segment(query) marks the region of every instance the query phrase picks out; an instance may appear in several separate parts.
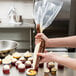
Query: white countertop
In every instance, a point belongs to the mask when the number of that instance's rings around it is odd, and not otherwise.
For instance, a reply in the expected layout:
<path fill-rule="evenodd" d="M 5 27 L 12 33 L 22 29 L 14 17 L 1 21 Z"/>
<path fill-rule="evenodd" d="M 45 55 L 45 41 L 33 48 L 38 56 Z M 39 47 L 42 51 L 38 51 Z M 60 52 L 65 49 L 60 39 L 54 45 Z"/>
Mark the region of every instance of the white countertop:
<path fill-rule="evenodd" d="M 73 70 L 65 67 L 64 70 L 57 70 L 57 72 L 56 76 L 76 76 L 76 71 Z M 2 71 L 2 65 L 0 65 L 0 76 L 26 76 L 26 71 L 23 73 L 19 73 L 18 70 L 17 71 L 15 67 L 12 67 L 10 70 L 10 74 L 8 75 L 4 75 Z M 44 74 L 43 69 L 38 68 L 40 69 L 39 70 L 37 76 L 44 76 Z M 69 57 L 76 56 L 76 53 L 68 53 L 68 55 L 71 56 Z M 55 52 L 60 55 L 67 54 L 66 52 Z M 51 73 L 49 73 L 49 76 L 51 76 Z M 23 53 L 22 52 L 22 54 L 23 54 Z M 74 58 L 75 58 L 76 57 L 74 57 Z"/>

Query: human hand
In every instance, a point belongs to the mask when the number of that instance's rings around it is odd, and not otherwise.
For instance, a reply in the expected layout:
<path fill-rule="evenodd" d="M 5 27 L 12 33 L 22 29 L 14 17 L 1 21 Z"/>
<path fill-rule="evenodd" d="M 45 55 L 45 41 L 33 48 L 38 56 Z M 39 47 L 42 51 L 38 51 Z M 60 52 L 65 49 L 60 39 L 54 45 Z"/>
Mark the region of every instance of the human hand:
<path fill-rule="evenodd" d="M 49 62 L 55 62 L 55 61 L 59 56 L 56 54 L 51 52 L 47 53 L 48 52 L 44 53 L 38 53 L 38 57 L 39 55 L 42 59 L 41 58 L 40 63 Z"/>
<path fill-rule="evenodd" d="M 38 33 L 35 37 L 35 44 L 36 44 L 41 41 L 42 38 L 45 42 L 45 46 L 47 47 L 48 41 L 48 37 L 47 37 L 42 33 Z"/>

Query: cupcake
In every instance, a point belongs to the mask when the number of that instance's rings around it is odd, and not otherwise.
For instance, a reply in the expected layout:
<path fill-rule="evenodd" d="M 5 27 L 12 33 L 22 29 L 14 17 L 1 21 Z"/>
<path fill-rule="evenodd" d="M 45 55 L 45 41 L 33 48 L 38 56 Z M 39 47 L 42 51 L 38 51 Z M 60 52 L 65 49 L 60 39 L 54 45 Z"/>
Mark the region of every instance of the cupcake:
<path fill-rule="evenodd" d="M 55 64 L 53 62 L 49 62 L 48 64 L 48 68 L 51 72 L 51 68 L 55 67 Z"/>
<path fill-rule="evenodd" d="M 28 76 L 36 76 L 37 73 L 36 70 L 35 70 L 31 68 L 29 69 L 27 69 L 26 74 Z"/>
<path fill-rule="evenodd" d="M 60 70 L 64 70 L 64 65 L 60 64 L 58 64 L 58 69 Z"/>
<path fill-rule="evenodd" d="M 28 50 L 25 54 L 24 52 L 24 57 L 25 57 L 27 61 L 28 59 L 28 58 L 32 56 L 32 52 L 31 54 Z"/>
<path fill-rule="evenodd" d="M 58 69 L 60 70 L 64 70 L 64 65 L 60 64 L 58 64 Z M 69 57 L 66 53 L 66 55 L 62 55 L 62 57 L 68 58 Z"/>
<path fill-rule="evenodd" d="M 23 63 L 20 61 L 18 61 L 15 63 L 16 69 L 18 69 L 18 65 Z"/>
<path fill-rule="evenodd" d="M 25 64 L 25 68 L 27 69 L 32 67 L 31 64 L 31 62 L 30 61 L 26 61 Z"/>
<path fill-rule="evenodd" d="M 21 56 L 21 54 L 17 52 L 13 53 L 12 57 L 13 55 L 13 58 L 19 59 Z"/>
<path fill-rule="evenodd" d="M 45 63 L 39 63 L 39 68 L 43 68 L 44 64 Z"/>
<path fill-rule="evenodd" d="M 44 76 L 49 76 L 49 69 L 47 68 L 45 69 L 44 70 Z"/>
<path fill-rule="evenodd" d="M 57 69 L 55 67 L 51 69 L 51 75 L 54 75 L 55 76 L 56 74 Z"/>
<path fill-rule="evenodd" d="M 7 59 L 3 59 L 2 62 L 3 65 L 9 65 L 11 68 L 11 60 Z"/>
<path fill-rule="evenodd" d="M 18 67 L 19 72 L 22 72 L 20 73 L 25 72 L 25 65 L 23 64 L 19 64 Z"/>
<path fill-rule="evenodd" d="M 0 58 L 0 64 L 2 64 L 2 60 Z"/>
<path fill-rule="evenodd" d="M 27 59 L 29 60 L 27 61 L 31 61 L 32 64 L 33 62 L 33 58 L 31 57 Z"/>
<path fill-rule="evenodd" d="M 13 58 L 11 63 L 14 67 L 15 65 L 15 64 L 17 61 L 17 59 Z"/>
<path fill-rule="evenodd" d="M 4 58 L 11 61 L 12 61 L 13 57 L 14 56 L 8 55 Z"/>
<path fill-rule="evenodd" d="M 10 69 L 9 65 L 4 65 L 3 68 L 3 73 L 5 74 L 9 74 L 10 73 Z"/>
<path fill-rule="evenodd" d="M 21 57 L 19 60 L 24 64 L 26 60 L 24 57 Z"/>

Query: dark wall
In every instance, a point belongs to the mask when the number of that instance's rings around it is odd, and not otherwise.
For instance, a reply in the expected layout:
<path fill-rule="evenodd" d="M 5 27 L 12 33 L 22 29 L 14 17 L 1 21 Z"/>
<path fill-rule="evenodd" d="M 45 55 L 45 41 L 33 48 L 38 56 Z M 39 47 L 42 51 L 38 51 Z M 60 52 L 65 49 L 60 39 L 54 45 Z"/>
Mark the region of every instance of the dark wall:
<path fill-rule="evenodd" d="M 68 36 L 68 32 L 69 24 L 69 20 L 55 20 L 57 21 L 53 21 L 53 22 L 49 27 L 44 30 L 44 32 L 49 38 L 52 37 L 61 37 Z"/>

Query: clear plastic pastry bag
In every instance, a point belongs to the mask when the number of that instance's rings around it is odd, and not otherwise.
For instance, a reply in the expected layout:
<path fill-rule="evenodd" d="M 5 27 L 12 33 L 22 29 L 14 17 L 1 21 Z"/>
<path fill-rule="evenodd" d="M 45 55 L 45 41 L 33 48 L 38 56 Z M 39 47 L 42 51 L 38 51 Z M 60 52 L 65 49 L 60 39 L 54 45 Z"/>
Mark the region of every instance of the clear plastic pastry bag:
<path fill-rule="evenodd" d="M 34 17 L 36 25 L 39 24 L 40 24 L 41 31 L 42 31 L 50 25 L 51 25 L 51 24 L 59 12 L 62 7 L 63 3 L 62 1 L 56 0 L 39 0 L 41 1 L 36 1 L 34 7 Z"/>

